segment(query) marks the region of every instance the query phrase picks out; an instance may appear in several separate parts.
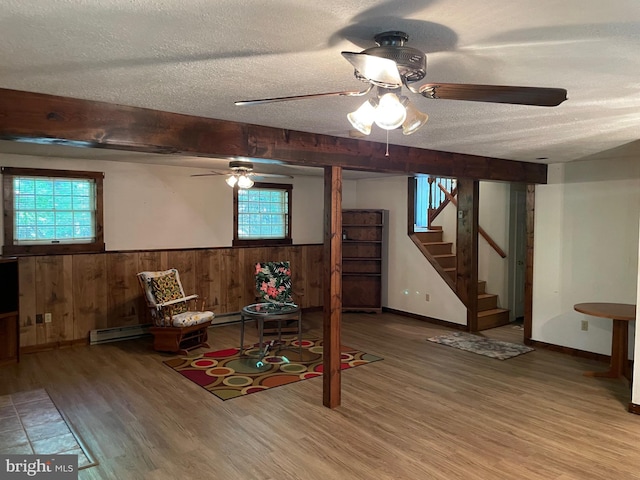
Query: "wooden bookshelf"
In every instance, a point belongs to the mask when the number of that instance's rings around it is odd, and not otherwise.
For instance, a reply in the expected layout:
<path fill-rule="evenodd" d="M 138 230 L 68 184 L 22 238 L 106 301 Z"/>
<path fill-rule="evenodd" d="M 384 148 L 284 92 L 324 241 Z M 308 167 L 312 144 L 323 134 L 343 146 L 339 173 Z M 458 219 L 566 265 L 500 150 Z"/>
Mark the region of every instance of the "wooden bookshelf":
<path fill-rule="evenodd" d="M 386 262 L 388 210 L 358 209 L 349 209 L 342 212 L 343 235 L 342 244 L 342 293 L 343 311 L 359 311 L 379 313 L 382 311 L 382 294 Z"/>

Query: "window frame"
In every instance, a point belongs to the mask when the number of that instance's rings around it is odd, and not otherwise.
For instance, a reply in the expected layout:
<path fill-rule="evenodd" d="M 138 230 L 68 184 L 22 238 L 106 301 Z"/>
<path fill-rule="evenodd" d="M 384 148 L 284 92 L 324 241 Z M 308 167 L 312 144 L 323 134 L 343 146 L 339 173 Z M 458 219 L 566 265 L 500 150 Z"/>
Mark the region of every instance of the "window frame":
<path fill-rule="evenodd" d="M 103 227 L 103 186 L 104 172 L 41 169 L 31 168 L 2 167 L 1 171 L 3 178 L 3 220 L 4 242 L 2 254 L 14 256 L 23 255 L 49 255 L 83 253 L 101 253 L 105 251 Z M 27 177 L 33 177 L 83 179 L 93 180 L 95 184 L 95 237 L 94 242 L 37 244 L 29 245 L 22 244 L 18 245 L 14 243 L 14 192 L 13 183 L 14 177 Z"/>
<path fill-rule="evenodd" d="M 253 247 L 263 246 L 293 245 L 291 233 L 292 229 L 292 193 L 293 185 L 284 183 L 275 183 L 255 182 L 252 188 L 267 189 L 283 190 L 287 191 L 287 223 L 288 227 L 285 237 L 280 239 L 267 238 L 257 239 L 238 239 L 238 193 L 239 189 L 236 183 L 233 189 L 233 237 L 232 246 L 255 246 Z"/>

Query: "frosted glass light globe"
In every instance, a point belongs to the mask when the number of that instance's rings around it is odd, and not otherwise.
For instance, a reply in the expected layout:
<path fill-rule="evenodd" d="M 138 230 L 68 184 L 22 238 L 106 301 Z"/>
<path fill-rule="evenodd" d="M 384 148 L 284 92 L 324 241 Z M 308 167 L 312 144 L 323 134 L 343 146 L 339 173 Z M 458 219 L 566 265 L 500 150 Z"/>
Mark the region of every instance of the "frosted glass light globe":
<path fill-rule="evenodd" d="M 245 175 L 241 175 L 238 179 L 238 187 L 243 189 L 247 189 L 253 187 L 254 183 L 251 179 L 251 178 Z"/>
<path fill-rule="evenodd" d="M 235 185 L 237 181 L 237 177 L 234 175 L 230 175 L 232 176 L 227 177 L 227 179 L 225 180 L 228 185 L 233 188 Z"/>
<path fill-rule="evenodd" d="M 380 97 L 378 108 L 376 108 L 375 117 L 375 124 L 386 130 L 391 130 L 397 128 L 402 125 L 405 120 L 407 115 L 405 107 L 401 104 L 397 95 L 393 93 L 387 93 Z"/>

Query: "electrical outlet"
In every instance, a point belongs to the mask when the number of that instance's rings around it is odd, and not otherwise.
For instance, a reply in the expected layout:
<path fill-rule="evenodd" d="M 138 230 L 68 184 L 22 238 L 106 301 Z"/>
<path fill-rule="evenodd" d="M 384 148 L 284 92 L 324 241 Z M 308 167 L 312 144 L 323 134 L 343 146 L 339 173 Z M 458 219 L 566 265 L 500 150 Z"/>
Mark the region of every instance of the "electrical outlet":
<path fill-rule="evenodd" d="M 425 299 L 427 302 L 430 301 L 430 296 L 427 292 L 425 295 Z"/>
<path fill-rule="evenodd" d="M 581 330 L 584 331 L 588 331 L 588 320 L 582 320 L 581 323 Z"/>
<path fill-rule="evenodd" d="M 52 314 L 50 313 L 45 313 L 44 316 L 44 322 L 47 323 L 51 323 L 52 321 Z"/>

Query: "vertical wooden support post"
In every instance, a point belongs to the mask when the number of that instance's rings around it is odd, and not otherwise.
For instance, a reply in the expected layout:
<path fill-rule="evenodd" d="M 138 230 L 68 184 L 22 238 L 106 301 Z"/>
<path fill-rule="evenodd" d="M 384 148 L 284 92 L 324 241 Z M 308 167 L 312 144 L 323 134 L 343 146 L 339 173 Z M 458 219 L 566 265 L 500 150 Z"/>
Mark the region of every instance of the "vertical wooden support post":
<path fill-rule="evenodd" d="M 342 167 L 325 167 L 324 174 L 324 223 L 323 288 L 324 292 L 323 301 L 323 405 L 329 408 L 339 407 L 341 400 L 341 390 L 340 349 L 342 305 L 342 240 L 341 236 L 342 228 Z"/>
<path fill-rule="evenodd" d="M 416 206 L 417 178 L 414 176 L 408 176 L 408 186 L 407 193 L 408 203 L 407 207 L 408 217 L 407 231 L 408 235 L 412 235 L 414 232 L 416 212 Z M 429 212 L 426 214 L 429 215 Z"/>
<path fill-rule="evenodd" d="M 435 178 L 429 175 L 428 180 L 428 187 L 429 185 L 428 193 L 428 197 L 427 220 L 427 227 L 429 230 L 431 229 L 432 215 L 434 209 L 433 204 L 434 204 L 433 199 L 435 193 L 434 190 L 434 186 Z"/>
<path fill-rule="evenodd" d="M 531 343 L 532 333 L 532 314 L 533 292 L 533 268 L 534 246 L 535 199 L 535 184 L 529 184 L 526 188 L 526 245 L 525 268 L 524 305 L 524 338 L 523 340 L 525 344 Z"/>
<path fill-rule="evenodd" d="M 469 331 L 474 332 L 478 330 L 478 247 L 479 182 L 474 180 L 461 178 L 457 180 L 458 195 L 456 252 L 457 251 L 456 289 L 459 297 L 467 307 L 467 326 Z"/>

